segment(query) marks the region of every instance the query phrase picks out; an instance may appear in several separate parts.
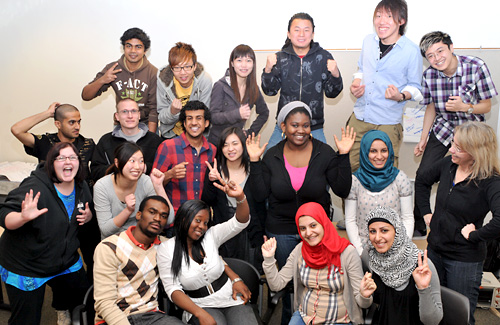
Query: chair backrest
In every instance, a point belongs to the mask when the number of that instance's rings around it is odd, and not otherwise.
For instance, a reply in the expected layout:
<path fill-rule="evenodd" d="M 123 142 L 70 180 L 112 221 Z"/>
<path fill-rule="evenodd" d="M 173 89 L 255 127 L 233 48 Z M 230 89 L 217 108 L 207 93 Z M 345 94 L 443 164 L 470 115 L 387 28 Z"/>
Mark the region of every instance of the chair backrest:
<path fill-rule="evenodd" d="M 256 268 L 253 265 L 246 261 L 234 258 L 223 258 L 228 265 L 244 282 L 251 292 L 252 296 L 250 302 L 253 304 L 257 304 L 259 309 L 259 315 L 262 311 L 262 284 L 260 280 L 260 275 Z"/>
<path fill-rule="evenodd" d="M 89 325 L 94 324 L 95 315 L 93 290 L 94 286 L 92 284 L 87 291 L 84 297 L 83 303 L 75 308 L 72 313 L 72 325 Z"/>
<path fill-rule="evenodd" d="M 443 318 L 440 324 L 443 325 L 465 325 L 469 324 L 470 306 L 468 298 L 461 294 L 453 290 L 443 286 L 441 286 L 441 297 L 443 308 Z"/>

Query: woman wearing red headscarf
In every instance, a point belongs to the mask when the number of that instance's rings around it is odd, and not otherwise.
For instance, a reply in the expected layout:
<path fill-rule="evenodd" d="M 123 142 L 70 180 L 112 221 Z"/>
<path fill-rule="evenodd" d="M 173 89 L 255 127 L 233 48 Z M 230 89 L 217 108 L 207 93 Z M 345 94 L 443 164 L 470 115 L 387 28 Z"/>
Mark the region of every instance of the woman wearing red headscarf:
<path fill-rule="evenodd" d="M 330 324 L 363 323 L 361 308 L 368 308 L 372 302 L 372 294 L 377 287 L 369 274 L 363 276 L 360 258 L 355 249 L 347 239 L 340 237 L 320 204 L 311 201 L 301 206 L 297 212 L 295 219 L 302 242 L 297 245 L 290 255 L 284 267 L 278 272 L 274 255 L 277 246 L 275 238 L 271 238 L 263 244 L 262 251 L 264 258 L 263 266 L 270 289 L 274 291 L 278 291 L 285 287 L 290 280 L 294 279 L 294 312 L 290 324 Z"/>

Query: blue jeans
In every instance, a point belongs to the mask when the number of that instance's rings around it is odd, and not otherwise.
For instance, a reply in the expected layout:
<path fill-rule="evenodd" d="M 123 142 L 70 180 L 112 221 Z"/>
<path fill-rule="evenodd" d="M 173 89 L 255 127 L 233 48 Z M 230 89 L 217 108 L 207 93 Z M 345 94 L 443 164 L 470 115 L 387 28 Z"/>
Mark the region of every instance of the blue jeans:
<path fill-rule="evenodd" d="M 295 311 L 290 320 L 289 325 L 305 325 L 305 323 L 302 318 L 299 311 Z M 347 325 L 344 323 L 334 323 L 336 324 L 343 325 Z M 351 321 L 350 323 L 346 323 L 348 324 L 352 324 Z"/>
<path fill-rule="evenodd" d="M 285 265 L 288 258 L 293 249 L 300 243 L 301 239 L 298 234 L 288 234 L 280 235 L 267 232 L 268 239 L 274 237 L 277 242 L 277 246 L 275 254 L 275 258 L 280 269 Z M 290 295 L 286 294 L 283 298 L 282 303 L 282 315 L 281 324 L 284 325 L 288 324 L 292 313 Z"/>
<path fill-rule="evenodd" d="M 277 123 L 272 134 L 268 142 L 268 144 L 266 148 L 266 151 L 277 144 L 283 139 L 281 127 Z M 311 135 L 316 139 L 321 141 L 325 143 L 327 143 L 323 130 L 323 128 L 322 128 L 311 131 Z"/>
<path fill-rule="evenodd" d="M 483 262 L 474 262 L 470 263 L 457 261 L 443 257 L 438 253 L 428 248 L 428 258 L 431 259 L 437 270 L 441 285 L 456 291 L 464 295 L 469 299 L 470 309 L 470 325 L 475 325 L 474 313 L 476 308 L 482 276 Z"/>

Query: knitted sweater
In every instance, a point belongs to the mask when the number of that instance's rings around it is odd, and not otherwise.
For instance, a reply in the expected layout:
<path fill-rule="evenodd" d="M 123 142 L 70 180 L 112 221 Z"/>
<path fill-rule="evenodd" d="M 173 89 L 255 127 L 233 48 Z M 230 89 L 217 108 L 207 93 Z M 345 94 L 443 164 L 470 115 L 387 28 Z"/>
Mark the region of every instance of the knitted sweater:
<path fill-rule="evenodd" d="M 156 260 L 157 247 L 160 243 L 159 239 L 155 240 L 152 246 L 146 249 L 139 247 L 133 236 L 131 230 L 135 227 L 131 227 L 125 231 L 109 237 L 102 241 L 96 248 L 94 256 L 94 292 L 96 316 L 95 323 L 104 320 L 109 324 L 128 324 L 127 315 L 149 312 L 158 308 L 158 285 L 159 275 Z"/>

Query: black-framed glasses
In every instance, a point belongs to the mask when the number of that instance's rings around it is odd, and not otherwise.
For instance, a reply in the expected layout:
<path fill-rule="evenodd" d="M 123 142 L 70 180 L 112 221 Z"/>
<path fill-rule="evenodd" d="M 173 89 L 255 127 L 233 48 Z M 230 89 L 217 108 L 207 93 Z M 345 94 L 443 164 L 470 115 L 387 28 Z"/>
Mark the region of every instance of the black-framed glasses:
<path fill-rule="evenodd" d="M 191 72 L 194 67 L 194 65 L 188 65 L 184 66 L 180 66 L 172 67 L 171 69 L 175 72 L 181 72 L 179 71 L 184 70 L 186 72 Z"/>
<path fill-rule="evenodd" d="M 59 162 L 65 162 L 68 158 L 71 161 L 77 161 L 79 159 L 78 156 L 74 155 L 69 156 L 65 156 L 61 155 L 62 156 L 58 156 L 54 159 Z"/>

